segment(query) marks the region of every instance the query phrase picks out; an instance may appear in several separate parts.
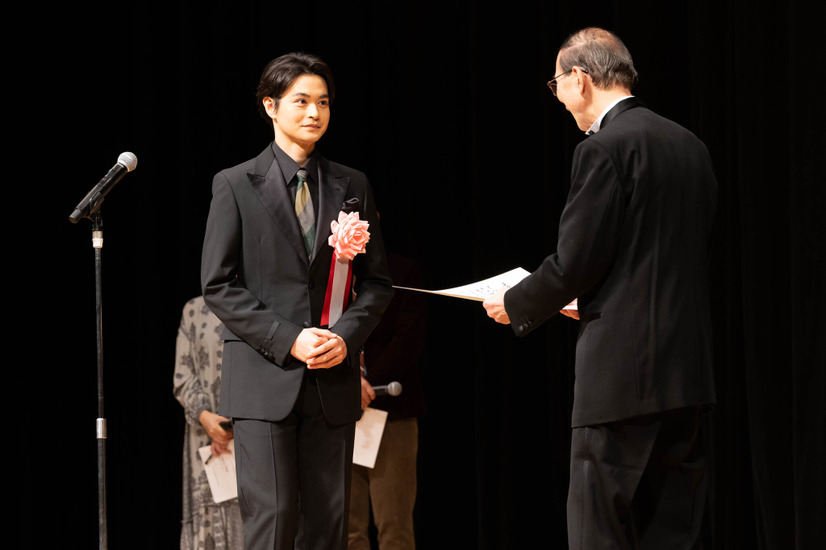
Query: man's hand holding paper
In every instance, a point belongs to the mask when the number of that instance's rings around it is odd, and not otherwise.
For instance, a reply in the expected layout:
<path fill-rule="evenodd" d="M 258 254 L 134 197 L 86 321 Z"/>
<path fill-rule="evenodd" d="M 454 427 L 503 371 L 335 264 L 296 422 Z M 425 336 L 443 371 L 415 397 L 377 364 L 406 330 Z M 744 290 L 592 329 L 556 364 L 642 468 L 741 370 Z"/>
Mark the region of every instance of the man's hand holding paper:
<path fill-rule="evenodd" d="M 511 322 L 504 305 L 504 294 L 530 273 L 521 267 L 509 271 L 482 281 L 458 287 L 434 291 L 398 286 L 393 288 L 423 292 L 467 299 L 481 301 L 488 315 L 498 323 L 507 325 Z M 579 320 L 576 299 L 560 311 L 565 315 L 574 319 Z"/>
<path fill-rule="evenodd" d="M 483 302 L 483 305 L 489 317 L 498 323 L 507 325 L 511 323 L 504 305 L 504 296 L 508 289 L 504 288 L 487 297 Z"/>

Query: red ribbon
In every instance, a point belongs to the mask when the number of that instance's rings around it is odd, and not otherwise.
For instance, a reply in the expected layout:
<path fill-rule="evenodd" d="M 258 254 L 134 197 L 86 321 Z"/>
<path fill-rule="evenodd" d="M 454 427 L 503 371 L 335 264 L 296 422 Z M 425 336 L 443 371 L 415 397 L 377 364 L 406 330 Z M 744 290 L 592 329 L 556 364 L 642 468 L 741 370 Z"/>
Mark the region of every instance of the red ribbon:
<path fill-rule="evenodd" d="M 321 327 L 329 327 L 335 324 L 335 323 L 347 307 L 350 295 L 350 290 L 352 282 L 352 260 L 337 259 L 334 254 L 332 259 L 321 320 Z"/>

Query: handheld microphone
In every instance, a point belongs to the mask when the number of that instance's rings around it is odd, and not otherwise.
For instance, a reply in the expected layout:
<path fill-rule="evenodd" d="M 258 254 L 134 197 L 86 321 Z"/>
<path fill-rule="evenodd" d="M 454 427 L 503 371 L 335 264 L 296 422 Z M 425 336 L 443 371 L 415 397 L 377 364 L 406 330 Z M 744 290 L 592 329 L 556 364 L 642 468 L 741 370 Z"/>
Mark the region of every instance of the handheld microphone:
<path fill-rule="evenodd" d="M 393 396 L 397 396 L 402 393 L 402 386 L 398 381 L 393 381 L 386 385 L 371 386 L 377 397 L 386 395 Z"/>
<path fill-rule="evenodd" d="M 77 206 L 69 218 L 72 223 L 77 223 L 81 218 L 90 216 L 96 212 L 100 207 L 106 195 L 123 177 L 125 174 L 135 169 L 137 165 L 137 159 L 135 155 L 129 152 L 123 152 L 118 158 L 118 162 L 96 185 L 81 201 Z"/>

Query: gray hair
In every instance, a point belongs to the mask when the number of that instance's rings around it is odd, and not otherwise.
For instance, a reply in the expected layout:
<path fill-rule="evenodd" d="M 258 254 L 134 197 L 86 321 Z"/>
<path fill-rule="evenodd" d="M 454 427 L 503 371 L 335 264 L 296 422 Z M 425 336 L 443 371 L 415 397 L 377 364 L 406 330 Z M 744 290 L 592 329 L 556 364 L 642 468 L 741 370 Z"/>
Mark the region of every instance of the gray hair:
<path fill-rule="evenodd" d="M 631 90 L 636 86 L 638 79 L 638 74 L 634 66 L 631 54 L 621 40 L 611 32 L 599 28 L 589 27 L 572 34 L 563 43 L 559 51 L 559 63 L 562 71 L 566 72 L 577 66 L 584 68 L 591 77 L 596 87 L 602 89 L 620 86 Z"/>

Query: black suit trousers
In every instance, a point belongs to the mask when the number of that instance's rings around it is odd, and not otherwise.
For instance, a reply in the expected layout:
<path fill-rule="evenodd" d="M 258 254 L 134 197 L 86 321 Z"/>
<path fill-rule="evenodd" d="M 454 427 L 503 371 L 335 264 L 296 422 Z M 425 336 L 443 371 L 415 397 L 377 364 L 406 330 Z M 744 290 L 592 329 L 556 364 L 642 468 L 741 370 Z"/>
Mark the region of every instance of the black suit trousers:
<path fill-rule="evenodd" d="M 293 409 L 285 419 L 276 422 L 235 418 L 233 422 L 236 454 L 236 468 L 240 508 L 244 523 L 245 550 L 291 550 L 301 531 L 301 550 L 347 550 L 347 525 L 355 423 L 332 425 L 325 420 L 317 386 L 312 373 L 308 371 Z"/>
<path fill-rule="evenodd" d="M 571 469 L 568 503 L 568 534 L 570 550 L 627 550 L 702 549 L 701 529 L 709 476 L 704 440 L 705 416 L 702 407 L 688 407 L 612 423 L 574 428 L 572 434 Z"/>

